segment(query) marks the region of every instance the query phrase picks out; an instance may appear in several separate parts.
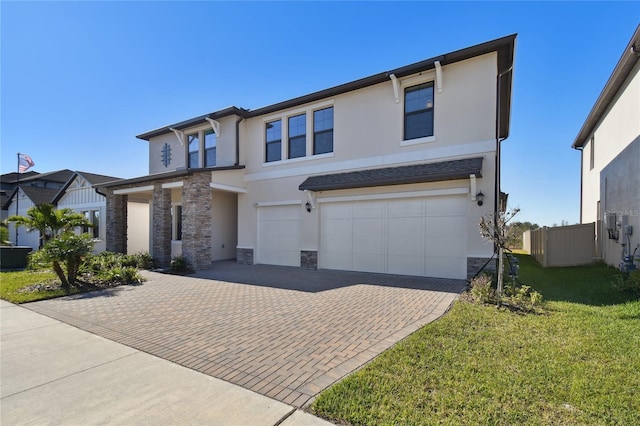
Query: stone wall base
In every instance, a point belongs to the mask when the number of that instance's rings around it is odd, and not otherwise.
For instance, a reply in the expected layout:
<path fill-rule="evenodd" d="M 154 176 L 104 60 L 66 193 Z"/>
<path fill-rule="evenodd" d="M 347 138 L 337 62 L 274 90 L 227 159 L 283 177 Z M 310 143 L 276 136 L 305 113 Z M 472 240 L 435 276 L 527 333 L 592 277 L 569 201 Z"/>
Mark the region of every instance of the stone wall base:
<path fill-rule="evenodd" d="M 302 250 L 300 253 L 300 264 L 302 269 L 317 270 L 318 264 L 318 255 L 317 251 L 313 250 Z"/>
<path fill-rule="evenodd" d="M 236 248 L 236 262 L 240 264 L 247 265 L 254 265 L 254 250 L 251 248 Z"/>
<path fill-rule="evenodd" d="M 467 257 L 467 278 L 473 278 L 487 262 L 491 258 Z M 496 260 L 494 257 L 485 267 L 482 271 L 489 273 L 496 273 Z"/>

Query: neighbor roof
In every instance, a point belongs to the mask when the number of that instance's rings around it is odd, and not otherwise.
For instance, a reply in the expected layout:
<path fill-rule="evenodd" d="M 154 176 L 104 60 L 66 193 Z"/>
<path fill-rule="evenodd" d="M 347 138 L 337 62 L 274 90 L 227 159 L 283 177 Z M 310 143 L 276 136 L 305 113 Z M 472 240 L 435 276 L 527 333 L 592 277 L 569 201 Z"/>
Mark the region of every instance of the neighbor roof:
<path fill-rule="evenodd" d="M 0 181 L 4 183 L 16 183 L 19 175 L 22 181 L 23 180 L 32 177 L 36 175 L 39 175 L 39 173 L 34 171 L 28 171 L 23 173 L 13 172 L 0 175 Z"/>
<path fill-rule="evenodd" d="M 639 24 L 624 51 L 613 72 L 609 78 L 572 145 L 573 148 L 578 149 L 582 148 L 589 139 L 602 116 L 603 116 L 636 65 L 640 59 L 640 24 Z"/>
<path fill-rule="evenodd" d="M 327 89 L 278 103 L 251 111 L 233 106 L 215 112 L 163 127 L 141 134 L 135 137 L 145 140 L 170 132 L 171 128 L 179 130 L 207 122 L 206 118 L 218 119 L 225 116 L 234 115 L 244 118 L 259 116 L 305 104 L 388 81 L 392 73 L 399 78 L 425 71 L 435 68 L 435 62 L 438 61 L 443 66 L 492 52 L 498 52 L 498 72 L 504 74 L 500 81 L 500 132 L 499 138 L 506 138 L 509 132 L 512 78 L 511 68 L 513 64 L 516 34 L 511 35 L 404 66 Z"/>
<path fill-rule="evenodd" d="M 53 201 L 54 204 L 58 202 L 64 195 L 71 184 L 77 176 L 81 176 L 87 180 L 93 187 L 97 187 L 99 185 L 104 183 L 122 180 L 121 178 L 84 172 L 75 172 L 72 176 L 58 192 Z"/>
<path fill-rule="evenodd" d="M 53 204 L 56 196 L 59 190 L 52 188 L 44 188 L 25 185 L 27 186 L 20 185 L 19 187 L 35 205 L 48 204 Z M 7 210 L 10 206 L 11 202 L 18 190 L 17 187 L 8 198 L 2 208 L 3 210 Z"/>
<path fill-rule="evenodd" d="M 300 190 L 318 191 L 383 186 L 462 179 L 467 179 L 472 173 L 477 177 L 482 177 L 481 172 L 483 160 L 481 156 L 472 158 L 406 166 L 392 167 L 323 175 L 309 177 L 299 186 Z"/>
<path fill-rule="evenodd" d="M 74 174 L 73 170 L 65 169 L 54 171 L 51 172 L 41 173 L 28 177 L 24 178 L 20 177 L 20 182 L 45 181 L 55 182 L 62 183 L 66 183 Z"/>

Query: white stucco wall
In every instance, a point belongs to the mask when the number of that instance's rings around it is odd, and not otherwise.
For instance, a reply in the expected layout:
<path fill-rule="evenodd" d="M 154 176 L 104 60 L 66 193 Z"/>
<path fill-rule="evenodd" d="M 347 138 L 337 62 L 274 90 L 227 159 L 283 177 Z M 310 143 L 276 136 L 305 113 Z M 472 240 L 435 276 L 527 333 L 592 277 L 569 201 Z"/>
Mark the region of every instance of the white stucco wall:
<path fill-rule="evenodd" d="M 138 202 L 127 202 L 127 254 L 134 254 L 144 252 L 150 253 L 150 209 L 148 203 Z"/>
<path fill-rule="evenodd" d="M 581 223 L 587 223 L 594 222 L 599 219 L 597 213 L 597 203 L 600 199 L 601 190 L 600 185 L 601 180 L 600 173 L 618 154 L 640 135 L 640 62 L 638 62 L 632 71 L 629 77 L 609 108 L 600 120 L 594 132 L 594 166 L 591 170 L 591 141 L 584 145 L 581 164 L 582 178 Z"/>
<path fill-rule="evenodd" d="M 213 224 L 212 241 L 212 260 L 234 259 L 236 254 L 238 222 L 237 211 L 237 196 L 233 193 L 217 190 L 213 190 L 212 219 Z"/>

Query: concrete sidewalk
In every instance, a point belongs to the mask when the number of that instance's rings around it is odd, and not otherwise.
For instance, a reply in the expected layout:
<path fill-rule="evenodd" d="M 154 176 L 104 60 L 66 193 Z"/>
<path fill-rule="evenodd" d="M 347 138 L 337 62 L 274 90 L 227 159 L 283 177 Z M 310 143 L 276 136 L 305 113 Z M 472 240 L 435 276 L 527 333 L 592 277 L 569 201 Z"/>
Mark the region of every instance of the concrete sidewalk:
<path fill-rule="evenodd" d="M 0 301 L 0 423 L 4 425 L 39 424 L 87 425 L 91 424 L 238 425 L 331 425 L 329 423 L 281 402 L 95 335 L 4 301 Z"/>

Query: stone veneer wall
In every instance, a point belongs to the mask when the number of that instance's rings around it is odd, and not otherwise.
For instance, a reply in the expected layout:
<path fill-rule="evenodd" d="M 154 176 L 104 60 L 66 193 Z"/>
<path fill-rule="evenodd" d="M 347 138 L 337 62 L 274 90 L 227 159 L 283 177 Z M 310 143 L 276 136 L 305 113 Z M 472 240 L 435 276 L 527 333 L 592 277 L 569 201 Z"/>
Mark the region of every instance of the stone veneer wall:
<path fill-rule="evenodd" d="M 114 252 L 127 253 L 127 195 L 115 195 L 112 189 L 106 189 L 106 250 Z"/>
<path fill-rule="evenodd" d="M 163 188 L 161 183 L 154 183 L 152 202 L 152 227 L 153 257 L 158 267 L 169 267 L 171 259 L 171 189 Z"/>
<path fill-rule="evenodd" d="M 483 266 L 491 258 L 487 258 L 467 257 L 467 278 L 473 278 Z M 487 265 L 483 270 L 490 273 L 496 273 L 496 260 L 494 257 Z"/>
<path fill-rule="evenodd" d="M 191 264 L 195 270 L 207 269 L 211 267 L 212 257 L 212 190 L 210 186 L 211 178 L 210 173 L 198 173 L 185 178 L 182 190 L 182 254 Z"/>
<path fill-rule="evenodd" d="M 317 269 L 318 258 L 317 257 L 319 252 L 310 250 L 302 250 L 300 257 L 300 264 L 302 269 L 306 269 L 315 270 Z"/>
<path fill-rule="evenodd" d="M 254 253 L 252 248 L 237 248 L 236 251 L 237 255 L 236 256 L 236 262 L 240 264 L 249 265 L 253 265 L 254 263 Z"/>

